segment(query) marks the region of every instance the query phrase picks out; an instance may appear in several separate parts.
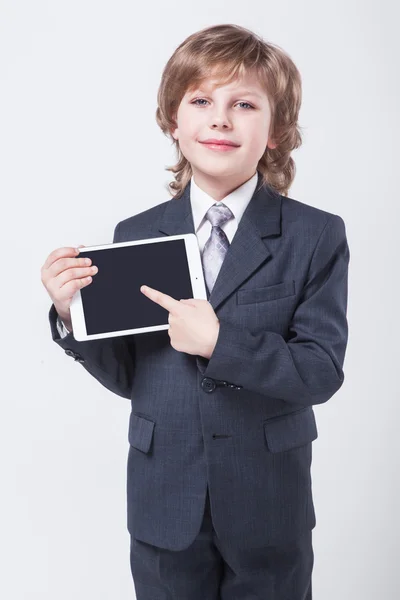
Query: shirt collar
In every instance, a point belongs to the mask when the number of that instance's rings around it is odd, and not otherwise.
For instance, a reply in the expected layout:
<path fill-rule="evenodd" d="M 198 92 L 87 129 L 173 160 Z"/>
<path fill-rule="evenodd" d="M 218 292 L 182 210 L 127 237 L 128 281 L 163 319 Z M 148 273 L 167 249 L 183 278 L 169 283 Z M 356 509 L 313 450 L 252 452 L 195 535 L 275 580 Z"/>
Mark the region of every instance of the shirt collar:
<path fill-rule="evenodd" d="M 257 170 L 253 177 L 237 188 L 221 200 L 232 212 L 237 221 L 239 222 L 244 212 L 254 193 L 258 179 L 258 173 Z M 192 175 L 190 189 L 190 196 L 194 227 L 196 234 L 198 229 L 202 224 L 206 214 L 210 207 L 219 203 L 197 186 Z"/>

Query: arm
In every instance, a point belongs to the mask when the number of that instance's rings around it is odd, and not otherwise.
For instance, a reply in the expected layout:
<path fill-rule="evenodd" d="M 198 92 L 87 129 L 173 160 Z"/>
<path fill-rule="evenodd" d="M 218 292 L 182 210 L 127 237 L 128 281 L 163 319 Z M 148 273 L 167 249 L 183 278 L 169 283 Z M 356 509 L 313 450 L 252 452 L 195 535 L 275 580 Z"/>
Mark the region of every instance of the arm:
<path fill-rule="evenodd" d="M 135 357 L 135 350 L 133 336 L 124 336 L 79 342 L 75 340 L 73 333 L 65 329 L 60 333 L 57 324 L 59 317 L 53 303 L 49 312 L 49 318 L 52 338 L 59 346 L 65 350 L 66 354 L 72 357 L 78 362 L 105 387 L 119 396 L 130 399 L 133 380 Z M 120 241 L 119 224 L 115 227 L 113 243 Z"/>
<path fill-rule="evenodd" d="M 319 237 L 311 259 L 308 275 L 299 304 L 292 318 L 288 342 L 278 333 L 265 331 L 255 334 L 231 322 L 220 320 L 219 334 L 212 354 L 203 373 L 207 377 L 234 382 L 247 390 L 304 406 L 324 403 L 332 397 L 341 386 L 344 380 L 343 366 L 348 337 L 347 304 L 349 251 L 343 219 L 337 215 L 332 215 L 328 220 Z"/>

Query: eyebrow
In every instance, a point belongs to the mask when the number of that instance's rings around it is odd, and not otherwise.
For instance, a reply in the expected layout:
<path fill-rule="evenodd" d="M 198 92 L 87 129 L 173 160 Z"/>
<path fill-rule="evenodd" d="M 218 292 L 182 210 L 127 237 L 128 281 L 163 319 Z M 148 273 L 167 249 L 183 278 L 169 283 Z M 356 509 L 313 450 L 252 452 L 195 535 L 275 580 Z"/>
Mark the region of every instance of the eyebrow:
<path fill-rule="evenodd" d="M 247 90 L 240 90 L 238 91 L 233 91 L 232 93 L 236 95 L 251 95 L 260 99 L 262 99 L 262 96 L 256 92 L 251 91 Z M 193 91 L 195 92 L 193 93 L 197 92 L 197 93 L 201 92 L 202 93 L 206 93 L 204 89 L 199 88 Z"/>
<path fill-rule="evenodd" d="M 251 95 L 256 97 L 261 98 L 261 95 L 256 92 L 255 92 L 248 90 L 239 90 L 239 91 L 235 93 L 242 95 Z"/>

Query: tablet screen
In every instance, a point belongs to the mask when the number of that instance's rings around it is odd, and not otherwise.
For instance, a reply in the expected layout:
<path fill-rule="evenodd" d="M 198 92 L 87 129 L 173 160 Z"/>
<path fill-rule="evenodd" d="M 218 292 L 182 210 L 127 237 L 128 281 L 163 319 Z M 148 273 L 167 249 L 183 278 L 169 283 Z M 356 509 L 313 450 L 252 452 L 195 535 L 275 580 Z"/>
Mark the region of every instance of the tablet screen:
<path fill-rule="evenodd" d="M 141 285 L 147 285 L 178 300 L 193 297 L 192 289 L 184 239 L 179 239 L 166 242 L 140 244 L 92 251 L 81 249 L 79 256 L 89 257 L 98 268 L 98 272 L 94 275 L 90 284 L 80 290 L 87 332 L 88 335 L 168 324 L 168 311 L 145 296 L 140 290 Z"/>

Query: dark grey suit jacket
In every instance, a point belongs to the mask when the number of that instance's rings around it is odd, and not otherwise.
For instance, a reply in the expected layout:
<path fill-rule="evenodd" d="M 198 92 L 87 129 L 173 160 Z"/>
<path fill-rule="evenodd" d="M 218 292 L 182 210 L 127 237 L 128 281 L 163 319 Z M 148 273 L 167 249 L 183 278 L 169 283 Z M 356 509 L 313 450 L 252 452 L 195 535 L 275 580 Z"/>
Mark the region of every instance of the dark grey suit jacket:
<path fill-rule="evenodd" d="M 78 343 L 71 333 L 61 340 L 56 327 L 56 311 L 52 304 L 49 315 L 53 340 L 109 390 L 131 401 L 127 487 L 129 533 L 138 539 L 167 549 L 180 550 L 190 546 L 201 526 L 207 483 L 216 534 L 227 543 L 245 546 L 280 544 L 316 526 L 311 484 L 312 441 L 318 438 L 313 406 L 328 401 L 344 382 L 343 366 L 348 335 L 347 298 L 349 251 L 343 218 L 281 195 L 261 183 L 260 175 L 257 188 L 243 215 L 209 299 L 220 321 L 219 338 L 210 360 L 172 349 L 167 330 Z M 171 199 L 117 224 L 113 241 L 118 242 L 195 232 L 191 211 L 189 182 L 181 199 Z"/>

